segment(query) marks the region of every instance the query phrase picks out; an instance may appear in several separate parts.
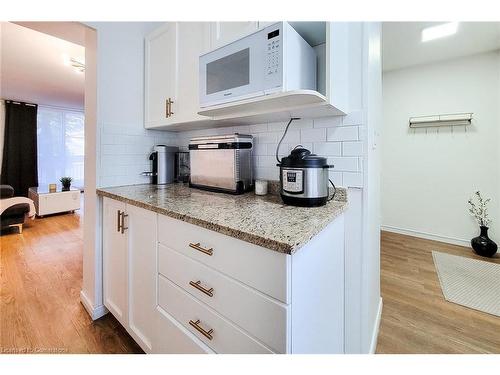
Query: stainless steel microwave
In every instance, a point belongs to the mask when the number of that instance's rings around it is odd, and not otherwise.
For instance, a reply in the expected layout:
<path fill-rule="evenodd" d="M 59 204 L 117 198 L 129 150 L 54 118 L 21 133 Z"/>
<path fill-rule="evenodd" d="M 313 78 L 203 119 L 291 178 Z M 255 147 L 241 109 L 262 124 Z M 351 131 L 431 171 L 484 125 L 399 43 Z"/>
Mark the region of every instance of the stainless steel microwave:
<path fill-rule="evenodd" d="M 204 108 L 249 98 L 287 91 L 303 89 L 316 90 L 316 54 L 314 50 L 297 32 L 293 27 L 286 22 L 278 22 L 224 46 L 200 56 L 199 61 L 199 75 L 200 107 Z"/>

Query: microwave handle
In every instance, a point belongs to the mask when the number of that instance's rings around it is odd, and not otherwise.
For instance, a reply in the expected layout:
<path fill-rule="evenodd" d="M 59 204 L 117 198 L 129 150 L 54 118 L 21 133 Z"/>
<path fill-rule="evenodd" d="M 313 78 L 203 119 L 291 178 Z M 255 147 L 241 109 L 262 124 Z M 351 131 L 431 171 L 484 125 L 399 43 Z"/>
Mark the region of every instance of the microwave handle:
<path fill-rule="evenodd" d="M 219 147 L 219 145 L 217 144 L 200 144 L 199 146 L 198 144 L 198 149 L 218 149 Z"/>

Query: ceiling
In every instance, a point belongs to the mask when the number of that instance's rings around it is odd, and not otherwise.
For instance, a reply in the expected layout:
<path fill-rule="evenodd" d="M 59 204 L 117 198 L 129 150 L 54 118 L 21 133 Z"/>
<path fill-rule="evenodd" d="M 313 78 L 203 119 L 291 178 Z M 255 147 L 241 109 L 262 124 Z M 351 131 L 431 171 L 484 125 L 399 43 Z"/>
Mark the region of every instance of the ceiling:
<path fill-rule="evenodd" d="M 85 53 L 84 47 L 19 25 L 7 22 L 0 22 L 1 31 L 1 70 L 0 97 L 4 99 L 10 99 L 48 105 L 79 109 L 83 109 L 84 103 L 84 74 L 75 72 L 73 67 L 65 65 L 63 54 L 83 62 Z"/>
<path fill-rule="evenodd" d="M 500 22 L 460 22 L 458 26 L 458 32 L 450 36 L 423 43 L 421 41 L 421 30 L 427 27 L 444 23 L 442 22 L 384 22 L 382 30 L 382 40 L 383 70 L 386 71 L 404 68 L 412 66 L 445 60 L 500 49 Z"/>

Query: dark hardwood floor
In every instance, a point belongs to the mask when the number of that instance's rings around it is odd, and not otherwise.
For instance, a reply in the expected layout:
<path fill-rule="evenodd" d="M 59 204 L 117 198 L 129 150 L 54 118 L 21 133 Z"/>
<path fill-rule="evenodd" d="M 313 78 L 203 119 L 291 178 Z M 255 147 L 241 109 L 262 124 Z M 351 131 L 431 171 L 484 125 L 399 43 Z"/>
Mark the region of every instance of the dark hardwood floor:
<path fill-rule="evenodd" d="M 500 353 L 500 318 L 446 301 L 443 296 L 435 269 L 431 252 L 438 251 L 466 257 L 500 263 L 500 258 L 486 259 L 475 255 L 470 248 L 386 232 L 381 233 L 381 289 L 383 300 L 383 311 L 377 349 L 378 353 Z"/>
<path fill-rule="evenodd" d="M 2 231 L 0 255 L 0 353 L 142 353 L 141 349 L 132 339 L 110 313 L 96 321 L 92 321 L 79 300 L 82 281 L 82 225 L 83 213 L 78 211 L 74 214 L 66 214 L 49 216 L 26 223 L 23 234 L 17 234 L 17 229 Z"/>

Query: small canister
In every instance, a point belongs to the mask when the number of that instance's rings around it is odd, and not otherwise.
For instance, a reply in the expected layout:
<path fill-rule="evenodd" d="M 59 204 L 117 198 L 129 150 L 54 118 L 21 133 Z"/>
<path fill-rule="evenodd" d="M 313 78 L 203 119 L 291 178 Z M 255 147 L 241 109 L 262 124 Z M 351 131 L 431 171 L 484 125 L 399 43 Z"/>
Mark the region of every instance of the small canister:
<path fill-rule="evenodd" d="M 258 195 L 266 195 L 268 192 L 268 181 L 264 180 L 256 180 L 255 183 L 255 194 Z"/>

